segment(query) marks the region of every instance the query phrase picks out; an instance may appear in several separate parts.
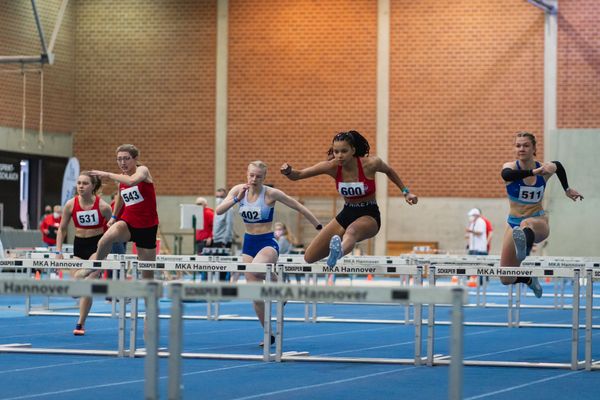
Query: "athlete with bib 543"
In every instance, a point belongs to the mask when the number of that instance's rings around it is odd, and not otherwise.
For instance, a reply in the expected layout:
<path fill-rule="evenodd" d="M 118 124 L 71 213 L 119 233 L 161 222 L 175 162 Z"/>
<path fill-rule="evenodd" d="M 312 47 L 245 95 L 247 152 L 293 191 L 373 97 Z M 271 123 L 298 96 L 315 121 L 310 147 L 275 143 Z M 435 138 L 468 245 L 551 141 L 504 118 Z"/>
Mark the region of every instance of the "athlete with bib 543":
<path fill-rule="evenodd" d="M 134 145 L 125 144 L 117 147 L 116 162 L 123 173 L 119 174 L 93 170 L 92 174 L 119 182 L 119 196 L 115 203 L 112 216 L 108 224 L 109 228 L 98 243 L 98 251 L 89 259 L 96 259 L 101 260 L 106 258 L 110 251 L 113 243 L 133 241 L 136 245 L 139 261 L 154 261 L 156 257 L 156 240 L 159 221 L 157 211 L 156 196 L 154 186 L 154 182 L 149 170 L 146 166 L 140 165 L 138 159 L 139 151 Z M 153 271 L 142 271 L 143 279 L 153 279 Z"/>

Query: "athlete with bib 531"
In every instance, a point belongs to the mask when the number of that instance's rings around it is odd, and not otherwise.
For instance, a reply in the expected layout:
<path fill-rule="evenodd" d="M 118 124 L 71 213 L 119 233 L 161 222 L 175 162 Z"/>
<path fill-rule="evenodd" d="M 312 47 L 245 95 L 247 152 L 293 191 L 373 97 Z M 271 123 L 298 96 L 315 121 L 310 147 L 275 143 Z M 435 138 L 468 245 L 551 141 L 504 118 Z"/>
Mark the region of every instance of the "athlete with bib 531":
<path fill-rule="evenodd" d="M 111 207 L 96 194 L 101 186 L 101 180 L 89 172 L 82 172 L 79 176 L 76 183 L 77 195 L 73 198 L 67 201 L 63 209 L 63 214 L 57 234 L 57 242 L 56 246 L 57 254 L 56 259 L 63 259 L 62 248 L 67 233 L 69 222 L 72 218 L 76 230 L 73 245 L 73 257 L 86 260 L 96 252 L 98 243 L 103 235 L 106 224 L 111 217 Z M 72 334 L 82 337 L 85 333 L 85 323 L 93 302 L 92 297 L 81 297 L 79 303 L 80 315 Z M 94 271 L 90 269 L 79 269 L 73 271 L 73 278 L 78 279 L 85 279 L 90 277 Z"/>
<path fill-rule="evenodd" d="M 380 158 L 375 156 L 369 157 L 370 146 L 367 140 L 357 131 L 340 132 L 334 136 L 331 147 L 328 152 L 329 160 L 320 162 L 303 170 L 295 170 L 287 163 L 282 165 L 281 173 L 291 180 L 299 180 L 321 175 L 328 175 L 335 179 L 337 191 L 343 196 L 345 203 L 341 212 L 331 221 L 324 228 L 311 243 L 305 253 L 305 260 L 310 263 L 315 262 L 329 255 L 326 263 L 332 268 L 340 257 L 351 252 L 356 243 L 375 236 L 381 227 L 380 214 L 375 195 L 375 173 L 380 172 L 385 174 L 402 192 L 408 205 L 416 205 L 418 198 L 403 183 L 397 173 Z"/>
<path fill-rule="evenodd" d="M 526 132 L 519 132 L 516 136 L 514 145 L 517 160 L 505 163 L 502 170 L 501 175 L 506 184 L 506 189 L 510 206 L 509 215 L 507 221 L 508 225 L 504 237 L 500 263 L 501 266 L 512 267 L 520 266 L 521 263 L 529 254 L 534 243 L 538 243 L 546 239 L 549 235 L 549 228 L 548 219 L 542 207 L 542 201 L 547 181 L 553 174 L 557 174 L 566 196 L 574 201 L 578 199 L 583 200 L 583 196 L 569 186 L 565 169 L 559 161 L 541 163 L 535 160 L 536 150 L 536 140 L 533 134 Z M 518 283 L 525 283 L 534 293 L 536 297 L 541 298 L 543 291 L 542 287 L 536 277 L 502 277 L 501 282 L 506 285 Z"/>

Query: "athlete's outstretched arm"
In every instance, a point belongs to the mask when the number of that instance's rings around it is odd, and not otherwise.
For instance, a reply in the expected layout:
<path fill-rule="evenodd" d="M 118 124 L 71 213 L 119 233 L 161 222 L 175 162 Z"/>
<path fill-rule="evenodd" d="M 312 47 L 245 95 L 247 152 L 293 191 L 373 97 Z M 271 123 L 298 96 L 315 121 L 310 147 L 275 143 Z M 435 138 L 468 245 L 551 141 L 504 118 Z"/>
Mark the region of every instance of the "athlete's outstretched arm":
<path fill-rule="evenodd" d="M 322 226 L 319 221 L 310 210 L 295 199 L 289 196 L 280 190 L 276 189 L 269 189 L 269 196 L 274 200 L 278 201 L 287 206 L 299 212 L 318 230 L 322 229 Z"/>
<path fill-rule="evenodd" d="M 128 186 L 132 186 L 137 184 L 148 179 L 149 175 L 149 171 L 147 167 L 143 166 L 138 166 L 135 173 L 131 176 L 122 174 L 117 174 L 109 172 L 94 170 L 90 171 L 90 174 L 106 178 L 117 181 L 124 184 Z"/>
<path fill-rule="evenodd" d="M 555 172 L 565 192 L 566 196 L 575 201 L 578 199 L 583 200 L 583 196 L 574 189 L 569 187 L 566 171 L 563 165 L 558 161 L 552 161 L 551 163 L 555 165 L 556 169 Z"/>
<path fill-rule="evenodd" d="M 410 192 L 408 188 L 402 181 L 397 172 L 378 157 L 374 157 L 374 162 L 376 167 L 376 171 L 379 172 L 385 173 L 388 177 L 402 192 L 404 196 L 407 203 L 411 205 L 417 204 L 418 200 L 418 197 Z"/>
<path fill-rule="evenodd" d="M 336 163 L 331 161 L 322 161 L 310 167 L 300 170 L 295 170 L 288 163 L 284 163 L 280 168 L 280 172 L 284 175 L 289 179 L 294 181 L 308 178 L 316 176 L 325 174 L 330 176 L 335 177 Z"/>

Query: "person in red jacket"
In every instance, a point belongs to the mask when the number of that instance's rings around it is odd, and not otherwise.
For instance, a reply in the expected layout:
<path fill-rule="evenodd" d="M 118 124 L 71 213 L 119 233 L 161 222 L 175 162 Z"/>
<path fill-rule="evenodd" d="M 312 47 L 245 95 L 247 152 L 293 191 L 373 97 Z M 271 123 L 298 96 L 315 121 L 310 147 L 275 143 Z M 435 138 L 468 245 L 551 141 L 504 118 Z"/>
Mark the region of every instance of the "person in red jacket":
<path fill-rule="evenodd" d="M 55 246 L 56 244 L 57 232 L 61 222 L 61 205 L 55 205 L 53 209 L 53 213 L 46 215 L 43 219 L 41 223 L 39 228 L 42 234 L 42 239 L 46 247 L 47 246 Z"/>
<path fill-rule="evenodd" d="M 203 249 L 206 247 L 211 247 L 213 240 L 213 232 L 214 210 L 209 207 L 206 199 L 202 197 L 198 197 L 195 204 L 203 207 L 203 229 L 197 229 L 195 233 L 196 248 L 197 254 L 202 254 Z"/>
<path fill-rule="evenodd" d="M 121 174 L 92 170 L 91 174 L 119 182 L 119 196 L 115 203 L 112 216 L 108 224 L 109 228 L 99 241 L 97 251 L 90 259 L 102 260 L 106 258 L 110 251 L 113 243 L 131 241 L 136 243 L 138 255 L 138 259 L 142 261 L 154 261 L 156 257 L 156 240 L 159 221 L 157 211 L 156 197 L 153 178 L 148 168 L 138 163 L 139 150 L 133 144 L 123 144 L 117 148 L 116 158 Z M 143 279 L 154 279 L 153 271 L 142 271 Z"/>

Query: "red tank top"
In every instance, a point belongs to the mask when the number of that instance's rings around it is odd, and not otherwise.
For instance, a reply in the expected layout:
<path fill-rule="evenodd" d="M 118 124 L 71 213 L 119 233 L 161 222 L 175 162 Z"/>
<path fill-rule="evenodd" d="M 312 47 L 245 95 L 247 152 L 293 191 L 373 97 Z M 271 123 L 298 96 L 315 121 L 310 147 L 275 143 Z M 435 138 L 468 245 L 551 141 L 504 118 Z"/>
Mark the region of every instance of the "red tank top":
<path fill-rule="evenodd" d="M 352 198 L 362 198 L 374 194 L 376 189 L 375 180 L 369 179 L 365 177 L 360 156 L 356 157 L 358 173 L 358 182 L 343 182 L 342 170 L 342 166 L 338 164 L 336 176 L 336 189 L 343 197 Z"/>
<path fill-rule="evenodd" d="M 106 223 L 106 221 L 99 208 L 100 200 L 99 196 L 95 196 L 95 200 L 92 208 L 88 210 L 84 210 L 79 203 L 79 196 L 74 196 L 74 204 L 72 214 L 73 221 L 76 228 L 85 229 L 96 229 L 104 227 Z"/>
<path fill-rule="evenodd" d="M 157 211 L 155 190 L 153 183 L 141 182 L 132 186 L 128 186 L 122 183 L 119 184 L 120 195 L 123 201 L 123 211 L 120 218 L 126 222 L 131 226 L 135 228 L 147 228 L 155 226 L 159 224 Z"/>

